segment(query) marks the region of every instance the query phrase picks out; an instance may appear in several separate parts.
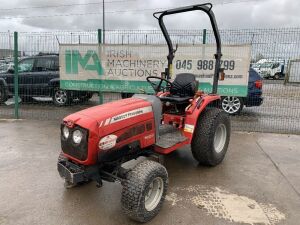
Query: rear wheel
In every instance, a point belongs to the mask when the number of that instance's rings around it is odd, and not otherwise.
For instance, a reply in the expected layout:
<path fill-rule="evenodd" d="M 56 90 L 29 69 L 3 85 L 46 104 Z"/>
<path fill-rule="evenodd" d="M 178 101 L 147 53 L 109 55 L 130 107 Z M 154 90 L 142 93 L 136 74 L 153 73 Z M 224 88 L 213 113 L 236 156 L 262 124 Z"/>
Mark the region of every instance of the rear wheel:
<path fill-rule="evenodd" d="M 85 98 L 87 101 L 91 99 L 92 98 L 94 93 L 90 92 L 88 92 L 85 97 Z"/>
<path fill-rule="evenodd" d="M 225 96 L 227 97 L 223 97 L 222 100 L 221 105 L 223 110 L 227 113 L 231 115 L 235 115 L 240 114 L 244 106 L 242 99 L 234 96 Z"/>
<path fill-rule="evenodd" d="M 0 103 L 4 103 L 8 98 L 5 90 L 5 86 L 1 85 L 0 86 Z"/>
<path fill-rule="evenodd" d="M 87 94 L 79 99 L 81 99 L 81 102 L 86 102 L 90 100 L 93 96 L 93 93 L 87 92 L 89 93 L 85 93 Z"/>
<path fill-rule="evenodd" d="M 68 104 L 70 104 L 71 100 L 71 97 L 69 92 L 68 91 L 57 88 L 54 90 L 53 97 L 53 103 L 58 106 L 64 106 Z"/>
<path fill-rule="evenodd" d="M 168 184 L 168 175 L 166 169 L 160 164 L 153 161 L 147 160 L 142 162 L 137 165 L 130 171 L 126 174 L 126 179 L 123 183 L 122 198 L 121 200 L 123 212 L 127 215 L 132 219 L 141 222 L 146 222 L 152 219 L 157 215 L 161 208 L 166 195 Z"/>
<path fill-rule="evenodd" d="M 222 162 L 226 154 L 230 138 L 230 120 L 229 116 L 225 112 L 220 109 L 214 108 L 206 109 L 201 113 L 196 126 L 195 132 L 192 140 L 191 147 L 194 158 L 201 164 L 211 166 L 215 166 Z"/>
<path fill-rule="evenodd" d="M 277 80 L 280 78 L 280 74 L 276 73 L 274 76 L 274 79 Z"/>

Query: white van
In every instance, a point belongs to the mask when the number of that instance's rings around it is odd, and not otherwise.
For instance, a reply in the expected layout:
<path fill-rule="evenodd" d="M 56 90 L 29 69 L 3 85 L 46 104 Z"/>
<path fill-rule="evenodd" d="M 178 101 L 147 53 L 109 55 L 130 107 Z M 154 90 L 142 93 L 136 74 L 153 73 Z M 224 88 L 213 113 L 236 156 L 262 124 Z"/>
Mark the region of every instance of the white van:
<path fill-rule="evenodd" d="M 251 67 L 256 70 L 263 78 L 267 79 L 271 78 L 276 79 L 276 80 L 281 78 L 284 77 L 284 69 L 285 67 L 284 62 L 261 60 L 260 60 Z"/>

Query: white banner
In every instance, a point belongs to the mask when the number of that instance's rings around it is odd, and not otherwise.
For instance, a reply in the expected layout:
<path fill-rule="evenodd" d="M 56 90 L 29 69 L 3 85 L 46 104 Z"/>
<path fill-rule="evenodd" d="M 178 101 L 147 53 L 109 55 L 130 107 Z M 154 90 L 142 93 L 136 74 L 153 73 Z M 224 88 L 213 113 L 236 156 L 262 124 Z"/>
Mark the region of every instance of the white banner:
<path fill-rule="evenodd" d="M 151 76 L 160 76 L 167 66 L 167 58 L 168 50 L 166 45 L 113 45 L 107 44 L 105 45 L 60 45 L 60 76 L 62 88 L 80 90 L 105 91 L 128 92 L 139 93 L 141 88 L 147 92 L 151 91 L 150 87 L 146 82 L 146 77 Z M 215 45 L 179 45 L 173 61 L 173 70 L 175 75 L 179 73 L 193 73 L 199 81 L 200 89 L 210 93 L 212 86 L 215 63 L 214 55 L 216 51 Z M 250 45 L 226 45 L 222 47 L 222 55 L 221 67 L 225 69 L 225 81 L 219 81 L 218 93 L 222 95 L 247 96 L 248 74 L 250 63 Z"/>

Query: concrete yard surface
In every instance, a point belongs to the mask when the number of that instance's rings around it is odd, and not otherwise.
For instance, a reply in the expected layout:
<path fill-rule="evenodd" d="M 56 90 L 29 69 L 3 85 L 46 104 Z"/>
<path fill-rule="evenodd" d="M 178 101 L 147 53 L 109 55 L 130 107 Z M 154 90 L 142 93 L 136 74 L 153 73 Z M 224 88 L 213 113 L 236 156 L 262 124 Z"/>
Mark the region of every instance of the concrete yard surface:
<path fill-rule="evenodd" d="M 189 147 L 180 149 L 165 157 L 165 165 L 169 174 L 169 187 L 165 202 L 161 211 L 149 224 L 158 225 L 184 224 L 195 225 L 234 225 L 238 224 L 273 225 L 279 224 L 286 225 L 298 225 L 300 220 L 300 136 L 259 133 L 240 133 L 234 132 L 231 136 L 229 148 L 225 159 L 219 166 L 210 168 L 199 166 L 193 158 Z M 58 174 L 56 166 L 58 155 L 60 151 L 60 126 L 58 122 L 48 121 L 6 120 L 0 120 L 0 225 L 7 225 L 102 225 L 116 225 L 139 224 L 129 219 L 122 213 L 120 201 L 122 186 L 117 183 L 110 183 L 104 182 L 103 188 L 96 188 L 94 183 L 67 190 L 64 188 L 63 181 Z"/>

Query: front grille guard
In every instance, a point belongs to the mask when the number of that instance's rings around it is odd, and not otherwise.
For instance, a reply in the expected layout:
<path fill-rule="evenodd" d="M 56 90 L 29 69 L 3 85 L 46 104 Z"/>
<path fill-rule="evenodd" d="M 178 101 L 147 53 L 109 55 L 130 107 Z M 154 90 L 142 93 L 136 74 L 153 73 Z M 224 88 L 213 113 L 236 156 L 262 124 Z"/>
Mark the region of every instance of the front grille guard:
<path fill-rule="evenodd" d="M 88 153 L 88 144 L 89 132 L 88 130 L 77 125 L 73 126 L 72 128 L 68 127 L 69 131 L 69 135 L 68 138 L 65 138 L 63 134 L 63 128 L 67 125 L 63 123 L 62 125 L 61 123 L 61 145 L 62 151 L 66 154 L 75 158 L 81 161 L 83 161 L 87 159 Z M 72 139 L 73 132 L 76 130 L 80 130 L 83 134 L 83 137 L 81 142 L 78 144 L 74 143 Z"/>

